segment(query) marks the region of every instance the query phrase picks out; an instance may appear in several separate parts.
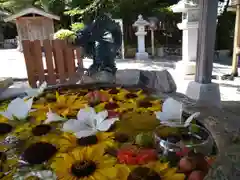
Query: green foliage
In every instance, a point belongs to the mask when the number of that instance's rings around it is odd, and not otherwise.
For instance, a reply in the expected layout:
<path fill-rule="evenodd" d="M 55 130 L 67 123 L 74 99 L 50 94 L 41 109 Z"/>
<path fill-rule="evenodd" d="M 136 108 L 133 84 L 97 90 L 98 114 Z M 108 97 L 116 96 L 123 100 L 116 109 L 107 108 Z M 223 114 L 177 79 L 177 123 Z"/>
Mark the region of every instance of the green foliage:
<path fill-rule="evenodd" d="M 54 34 L 54 39 L 67 40 L 71 42 L 73 42 L 76 38 L 76 34 L 74 32 L 67 29 L 61 29 Z"/>
<path fill-rule="evenodd" d="M 217 27 L 216 40 L 216 49 L 220 50 L 221 49 L 232 49 L 233 47 L 233 38 L 234 34 L 235 20 L 235 13 L 233 12 L 224 12 L 220 17 L 219 15 Z"/>
<path fill-rule="evenodd" d="M 82 23 L 75 23 L 71 25 L 71 30 L 74 32 L 76 32 L 83 29 L 84 28 L 84 24 Z"/>

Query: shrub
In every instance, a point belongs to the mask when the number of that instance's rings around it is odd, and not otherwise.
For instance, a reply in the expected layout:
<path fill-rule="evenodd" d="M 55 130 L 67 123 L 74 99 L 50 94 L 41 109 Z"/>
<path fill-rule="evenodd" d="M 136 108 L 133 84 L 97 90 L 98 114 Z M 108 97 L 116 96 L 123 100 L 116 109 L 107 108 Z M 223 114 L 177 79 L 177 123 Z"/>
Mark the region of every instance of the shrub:
<path fill-rule="evenodd" d="M 82 23 L 75 23 L 71 25 L 71 30 L 74 32 L 76 32 L 83 29 L 85 25 Z"/>
<path fill-rule="evenodd" d="M 54 34 L 54 39 L 67 40 L 71 41 L 73 42 L 76 38 L 76 36 L 75 32 L 71 31 L 67 29 L 61 29 Z"/>

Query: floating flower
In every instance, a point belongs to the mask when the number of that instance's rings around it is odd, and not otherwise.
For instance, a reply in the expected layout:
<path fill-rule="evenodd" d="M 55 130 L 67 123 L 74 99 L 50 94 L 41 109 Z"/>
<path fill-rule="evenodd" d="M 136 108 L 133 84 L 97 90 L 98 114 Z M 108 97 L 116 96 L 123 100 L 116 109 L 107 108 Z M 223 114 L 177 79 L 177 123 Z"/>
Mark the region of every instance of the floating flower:
<path fill-rule="evenodd" d="M 85 96 L 86 99 L 88 99 L 89 103 L 93 105 L 93 107 L 96 103 L 96 105 L 101 102 L 105 102 L 109 100 L 109 98 L 110 98 L 106 92 L 102 91 L 92 91 L 94 92 L 90 92 L 86 95 Z"/>
<path fill-rule="evenodd" d="M 56 91 L 56 97 L 57 101 L 54 103 L 50 104 L 50 109 L 54 112 L 65 117 L 68 115 L 72 115 L 78 110 L 85 107 L 87 103 L 87 102 L 82 99 L 78 99 L 80 98 L 76 95 L 69 95 L 67 96 L 63 95 L 59 95 L 58 91 L 57 93 Z"/>
<path fill-rule="evenodd" d="M 103 111 L 98 113 L 95 112 L 94 108 L 88 107 L 84 109 L 82 109 L 80 110 L 77 115 L 77 120 L 72 119 L 70 120 L 69 120 L 63 124 L 63 131 L 68 132 L 72 132 L 79 138 L 95 135 L 97 132 L 102 131 L 104 132 L 109 130 L 112 125 L 117 121 L 120 119 L 116 118 L 107 119 L 108 115 L 108 113 L 107 111 Z"/>
<path fill-rule="evenodd" d="M 177 168 L 170 168 L 166 169 L 166 170 L 162 172 L 163 178 L 165 180 L 185 180 L 186 178 L 185 174 L 181 173 L 179 173 L 177 172 Z"/>
<path fill-rule="evenodd" d="M 126 148 L 128 149 L 122 149 L 118 151 L 118 153 L 117 158 L 118 156 L 118 161 L 123 164 L 138 165 L 145 164 L 149 162 L 154 161 L 157 159 L 157 152 L 153 149 L 130 149 Z"/>
<path fill-rule="evenodd" d="M 47 118 L 44 123 L 49 124 L 47 123 L 56 122 L 66 121 L 67 119 L 62 117 L 57 114 L 52 112 L 50 108 L 49 111 L 47 114 Z"/>
<path fill-rule="evenodd" d="M 127 180 L 128 177 L 130 173 L 131 172 L 129 167 L 126 165 L 122 164 L 118 164 L 114 167 L 117 168 L 117 175 L 115 180 Z"/>
<path fill-rule="evenodd" d="M 87 103 L 87 101 L 82 99 L 84 98 L 77 95 L 59 95 L 58 91 L 57 93 L 56 91 L 56 102 L 52 102 L 47 104 L 37 104 L 33 105 L 33 108 L 37 109 L 39 111 L 47 113 L 49 110 L 50 108 L 52 112 L 53 112 L 64 117 L 76 115 L 77 111 L 80 109 L 85 107 Z"/>
<path fill-rule="evenodd" d="M 96 146 L 100 145 L 105 148 L 110 147 L 111 147 L 115 146 L 114 137 L 114 133 L 110 132 L 99 132 L 95 135 L 90 136 L 77 139 L 77 145 L 80 146 L 84 147 L 87 146 Z"/>
<path fill-rule="evenodd" d="M 145 167 L 146 167 L 156 172 L 160 175 L 161 179 L 166 180 L 184 180 L 186 178 L 184 174 L 182 173 L 177 173 L 177 169 L 175 168 L 170 168 L 168 163 L 162 163 L 159 161 L 152 161 L 154 162 L 150 162 L 142 166 Z"/>
<path fill-rule="evenodd" d="M 193 114 L 184 122 L 182 122 L 182 118 L 183 104 L 177 101 L 172 98 L 168 98 L 168 99 L 164 101 L 162 108 L 162 112 L 155 112 L 157 119 L 159 119 L 161 121 L 161 125 L 162 124 L 173 127 L 183 127 L 183 126 L 187 127 L 195 117 L 199 116 L 199 114 L 201 113 L 197 112 Z"/>
<path fill-rule="evenodd" d="M 51 167 L 55 172 L 59 180 L 64 180 L 68 179 L 77 180 L 98 180 L 111 179 L 115 179 L 117 174 L 117 168 L 114 167 L 115 163 L 116 163 L 115 160 L 107 155 L 104 155 L 104 148 L 100 146 L 96 146 L 95 148 L 88 148 L 90 147 L 82 148 L 77 148 L 73 150 L 74 151 L 68 153 L 58 154 L 52 164 Z"/>
<path fill-rule="evenodd" d="M 153 112 L 160 111 L 162 109 L 160 100 L 151 100 L 153 101 L 147 100 L 140 100 L 137 104 L 137 106 L 136 111 L 139 112 L 149 112 L 147 111 Z"/>
<path fill-rule="evenodd" d="M 29 180 L 27 179 L 31 180 L 29 179 L 45 180 L 57 180 L 57 176 L 51 171 L 47 170 L 44 170 L 40 171 L 33 171 L 24 175 L 18 174 L 17 173 L 14 177 L 14 180 Z"/>
<path fill-rule="evenodd" d="M 31 89 L 26 90 L 25 93 L 27 93 L 27 98 L 35 97 L 39 97 L 44 91 L 47 87 L 47 83 L 45 82 L 43 82 L 39 88 L 35 89 L 29 88 Z"/>
<path fill-rule="evenodd" d="M 14 119 L 21 120 L 26 120 L 27 117 L 29 112 L 30 112 L 33 102 L 33 98 L 27 99 L 29 100 L 24 101 L 24 99 L 18 98 L 17 98 L 10 102 L 10 103 L 5 111 L 1 112 L 0 113 L 2 115 L 10 120 L 16 120 Z"/>
<path fill-rule="evenodd" d="M 90 147 L 101 146 L 105 148 L 115 146 L 116 144 L 114 140 L 114 133 L 106 132 L 99 132 L 95 135 L 90 136 L 81 138 L 77 138 L 74 134 L 65 132 L 64 133 L 60 135 L 56 135 L 52 134 L 47 136 L 42 137 L 40 140 L 41 142 L 45 142 L 50 143 L 57 147 L 59 152 L 64 153 L 72 150 L 77 147 L 81 148 Z"/>
<path fill-rule="evenodd" d="M 156 112 L 156 118 L 160 120 L 162 124 L 167 124 L 165 125 L 173 126 L 181 123 L 182 111 L 183 105 L 179 102 L 171 98 L 168 98 L 168 99 L 164 101 L 162 108 L 162 112 Z"/>
<path fill-rule="evenodd" d="M 140 90 L 136 92 L 132 92 L 125 90 L 122 91 L 114 96 L 114 100 L 115 99 L 119 101 L 128 101 L 135 100 L 133 101 L 144 99 L 146 97 L 142 92 L 142 90 Z"/>
<path fill-rule="evenodd" d="M 139 179 L 144 180 L 161 180 L 161 178 L 159 174 L 153 170 L 147 167 L 137 167 L 131 171 L 127 179 L 128 180 L 141 180 Z"/>

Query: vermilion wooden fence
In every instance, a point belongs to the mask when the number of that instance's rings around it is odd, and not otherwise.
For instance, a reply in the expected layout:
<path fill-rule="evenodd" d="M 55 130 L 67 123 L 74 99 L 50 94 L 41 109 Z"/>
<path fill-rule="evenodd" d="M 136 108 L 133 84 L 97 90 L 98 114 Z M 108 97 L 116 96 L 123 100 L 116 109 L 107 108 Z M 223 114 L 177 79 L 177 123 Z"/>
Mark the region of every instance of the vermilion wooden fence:
<path fill-rule="evenodd" d="M 23 50 L 27 71 L 29 83 L 33 88 L 37 87 L 37 83 L 39 80 L 40 84 L 45 81 L 50 85 L 53 85 L 59 83 L 64 83 L 70 79 L 75 74 L 77 66 L 76 59 L 79 65 L 83 68 L 83 63 L 81 57 L 81 53 L 80 48 L 70 47 L 65 41 L 59 40 L 43 40 L 43 48 L 39 40 L 32 41 L 26 40 L 22 42 L 23 46 Z"/>

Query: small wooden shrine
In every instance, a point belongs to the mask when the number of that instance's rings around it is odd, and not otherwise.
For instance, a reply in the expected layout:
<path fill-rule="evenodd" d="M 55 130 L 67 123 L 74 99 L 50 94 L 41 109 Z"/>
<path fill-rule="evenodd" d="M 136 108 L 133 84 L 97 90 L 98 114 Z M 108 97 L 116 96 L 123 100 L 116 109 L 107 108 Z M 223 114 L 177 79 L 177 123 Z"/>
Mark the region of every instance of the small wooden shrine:
<path fill-rule="evenodd" d="M 10 16 L 4 19 L 5 22 L 14 21 L 15 21 L 17 27 L 18 35 L 19 47 L 18 47 L 21 52 L 22 50 L 22 41 L 24 40 L 28 40 L 32 41 L 36 40 L 40 40 L 42 44 L 44 39 L 51 39 L 53 38 L 54 30 L 54 20 L 60 20 L 60 17 L 36 8 L 32 7 L 23 10 L 16 14 Z"/>

